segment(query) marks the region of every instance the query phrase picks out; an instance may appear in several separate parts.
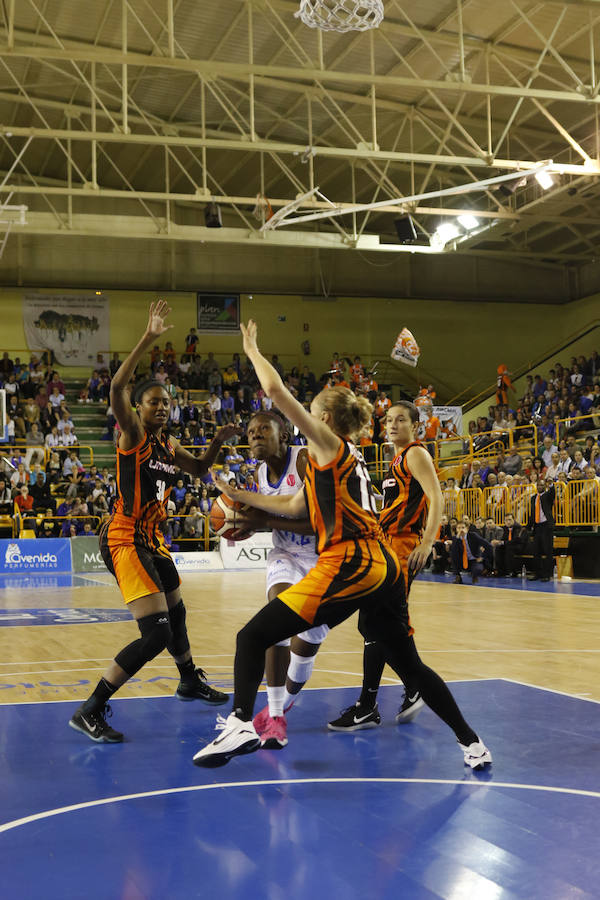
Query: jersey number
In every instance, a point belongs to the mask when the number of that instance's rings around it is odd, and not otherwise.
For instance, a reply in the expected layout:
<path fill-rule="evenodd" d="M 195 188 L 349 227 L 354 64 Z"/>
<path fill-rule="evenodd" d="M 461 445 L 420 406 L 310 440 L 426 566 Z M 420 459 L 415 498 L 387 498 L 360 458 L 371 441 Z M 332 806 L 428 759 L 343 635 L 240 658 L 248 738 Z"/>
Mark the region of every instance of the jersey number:
<path fill-rule="evenodd" d="M 156 485 L 157 488 L 156 493 L 156 497 L 159 502 L 163 502 L 165 497 L 166 485 L 165 481 L 161 480 L 157 480 Z"/>
<path fill-rule="evenodd" d="M 373 494 L 372 483 L 367 469 L 363 462 L 358 462 L 356 468 L 356 472 L 359 478 L 361 498 L 361 505 L 364 510 L 376 513 L 377 511 L 375 500 Z"/>

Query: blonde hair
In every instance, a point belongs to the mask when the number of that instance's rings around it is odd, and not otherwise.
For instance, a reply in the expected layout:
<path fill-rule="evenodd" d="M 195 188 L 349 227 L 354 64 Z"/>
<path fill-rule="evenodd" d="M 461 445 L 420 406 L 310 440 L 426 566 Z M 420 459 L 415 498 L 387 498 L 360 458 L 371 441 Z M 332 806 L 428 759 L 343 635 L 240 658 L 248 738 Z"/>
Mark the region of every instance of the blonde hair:
<path fill-rule="evenodd" d="M 332 418 L 331 427 L 333 431 L 341 436 L 356 439 L 369 424 L 372 416 L 373 408 L 367 399 L 356 395 L 348 388 L 341 386 L 335 386 L 321 391 L 317 398 L 323 410 L 329 412 Z"/>

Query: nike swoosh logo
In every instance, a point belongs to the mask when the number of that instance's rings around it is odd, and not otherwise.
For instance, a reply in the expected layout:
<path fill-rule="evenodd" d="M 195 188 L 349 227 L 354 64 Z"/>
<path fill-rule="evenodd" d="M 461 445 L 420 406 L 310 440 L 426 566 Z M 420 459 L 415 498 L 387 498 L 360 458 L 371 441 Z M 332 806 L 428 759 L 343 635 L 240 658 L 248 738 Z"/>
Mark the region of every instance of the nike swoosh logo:
<path fill-rule="evenodd" d="M 358 717 L 354 716 L 354 724 L 359 724 L 363 722 L 367 719 L 372 715 L 372 711 L 366 715 L 362 717 Z"/>
<path fill-rule="evenodd" d="M 414 703 L 418 699 L 419 695 L 418 693 L 413 696 L 415 697 L 409 697 L 408 700 L 409 703 Z"/>
<path fill-rule="evenodd" d="M 95 733 L 98 729 L 98 725 L 97 724 L 92 727 L 92 726 L 82 715 L 82 719 L 84 723 L 90 731 L 91 733 Z"/>

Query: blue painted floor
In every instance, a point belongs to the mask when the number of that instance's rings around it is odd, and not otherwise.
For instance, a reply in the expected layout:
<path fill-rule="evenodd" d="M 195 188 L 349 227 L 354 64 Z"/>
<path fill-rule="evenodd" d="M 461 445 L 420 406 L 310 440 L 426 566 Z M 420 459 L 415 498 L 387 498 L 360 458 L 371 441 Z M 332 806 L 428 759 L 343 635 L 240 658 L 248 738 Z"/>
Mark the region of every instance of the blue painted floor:
<path fill-rule="evenodd" d="M 552 579 L 548 582 L 532 581 L 522 577 L 512 578 L 486 577 L 479 580 L 478 584 L 473 586 L 477 589 L 491 587 L 495 588 L 571 595 L 600 596 L 600 581 L 588 580 L 574 580 L 569 582 Z M 429 572 L 423 572 L 418 575 L 418 581 L 448 584 L 453 585 L 454 575 L 435 575 Z M 470 574 L 462 573 L 463 581 L 466 586 L 473 587 Z"/>
<path fill-rule="evenodd" d="M 352 735 L 328 732 L 324 724 L 357 697 L 356 688 L 304 691 L 289 717 L 289 746 L 283 751 L 260 751 L 217 770 L 197 769 L 191 763 L 192 754 L 214 735 L 214 710 L 168 698 L 114 700 L 113 724 L 127 733 L 124 745 L 97 746 L 66 726 L 74 703 L 0 705 L 0 857 L 2 861 L 2 897 L 146 900 L 197 897 L 231 900 L 335 900 L 365 898 L 476 900 L 562 900 L 600 896 L 598 748 L 600 744 L 600 704 L 500 680 L 456 683 L 451 687 L 466 716 L 492 749 L 495 765 L 483 776 L 465 769 L 451 732 L 427 709 L 410 725 L 398 727 L 393 721 L 402 690 L 392 685 L 380 690 L 381 728 Z M 39 813 L 63 809 L 44 818 Z"/>

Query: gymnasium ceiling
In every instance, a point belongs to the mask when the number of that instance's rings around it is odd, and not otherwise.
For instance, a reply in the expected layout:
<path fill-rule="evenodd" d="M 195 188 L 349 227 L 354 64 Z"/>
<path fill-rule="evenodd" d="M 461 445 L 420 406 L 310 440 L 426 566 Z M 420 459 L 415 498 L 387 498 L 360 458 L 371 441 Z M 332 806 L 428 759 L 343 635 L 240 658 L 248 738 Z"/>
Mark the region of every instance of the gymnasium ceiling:
<path fill-rule="evenodd" d="M 309 29 L 296 18 L 296 0 L 26 0 L 0 0 L 0 198 L 10 206 L 27 205 L 26 224 L 11 227 L 20 234 L 234 244 L 392 252 L 430 252 L 429 238 L 438 225 L 468 208 L 478 217 L 479 228 L 448 243 L 443 252 L 578 267 L 598 258 L 599 208 L 600 1 L 596 0 L 502 0 L 385 0 L 385 20 L 379 29 L 367 33 L 332 34 Z M 267 197 L 273 211 L 315 188 L 334 205 L 388 201 L 381 209 L 262 232 L 261 206 L 254 210 L 257 193 Z M 554 186 L 544 191 L 533 178 L 509 195 L 490 189 L 459 197 L 434 197 L 401 206 L 391 201 L 528 169 L 550 159 L 554 165 Z M 402 213 L 413 214 L 421 246 L 399 246 L 393 222 Z M 222 210 L 223 228 L 204 228 L 204 208 L 213 199 Z M 305 213 L 322 210 L 327 201 L 314 194 L 298 210 Z M 4 221 L 19 219 L 19 211 L 7 209 L 0 217 Z"/>

